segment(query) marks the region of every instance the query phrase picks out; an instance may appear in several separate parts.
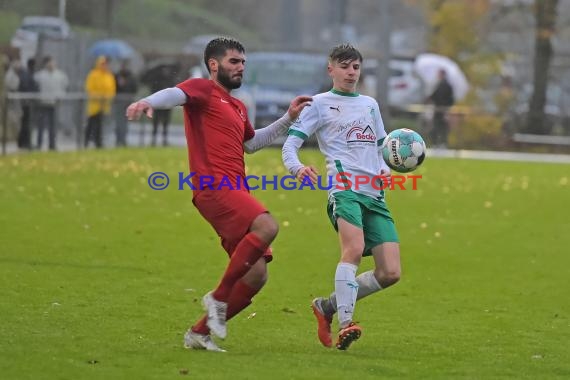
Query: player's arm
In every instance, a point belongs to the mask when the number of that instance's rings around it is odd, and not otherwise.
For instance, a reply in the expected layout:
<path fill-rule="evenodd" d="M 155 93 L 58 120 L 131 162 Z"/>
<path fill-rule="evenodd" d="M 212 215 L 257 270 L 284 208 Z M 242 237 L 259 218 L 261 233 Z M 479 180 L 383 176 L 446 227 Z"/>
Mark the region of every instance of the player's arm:
<path fill-rule="evenodd" d="M 253 153 L 271 144 L 277 137 L 286 135 L 287 132 L 293 121 L 297 119 L 304 107 L 308 106 L 312 98 L 308 96 L 299 96 L 293 99 L 286 114 L 279 119 L 268 126 L 254 131 L 254 136 L 250 139 L 244 142 L 244 151 L 247 153 Z"/>
<path fill-rule="evenodd" d="M 386 178 L 388 185 L 391 183 L 391 170 L 388 166 L 383 158 L 382 149 L 381 149 L 384 138 L 380 139 L 382 140 L 378 140 L 378 153 L 379 159 L 381 166 L 380 171 L 380 175 Z"/>
<path fill-rule="evenodd" d="M 154 109 L 170 109 L 186 103 L 186 94 L 180 88 L 175 87 L 169 88 L 158 91 L 145 98 L 131 104 L 126 111 L 126 115 L 129 120 L 138 120 L 144 112 L 147 116 L 147 117 L 152 118 Z"/>
<path fill-rule="evenodd" d="M 285 113 L 282 117 L 266 127 L 254 131 L 254 134 L 252 138 L 244 142 L 244 151 L 249 154 L 253 153 L 271 144 L 277 137 L 285 135 L 293 121 L 290 117 L 288 113 Z"/>
<path fill-rule="evenodd" d="M 314 184 L 318 179 L 318 172 L 313 166 L 306 166 L 300 162 L 298 152 L 304 141 L 317 131 L 320 125 L 320 107 L 316 98 L 311 107 L 305 108 L 289 130 L 289 135 L 282 149 L 282 159 L 285 166 L 289 172 L 302 182 L 307 175 Z"/>
<path fill-rule="evenodd" d="M 292 133 L 288 137 L 283 146 L 282 151 L 282 159 L 285 166 L 291 175 L 295 176 L 300 182 L 307 176 L 309 177 L 312 183 L 317 183 L 318 177 L 318 171 L 312 166 L 306 166 L 300 162 L 298 152 L 305 140 L 305 139 L 296 134 Z"/>
<path fill-rule="evenodd" d="M 386 177 L 389 184 L 391 181 L 391 170 L 388 166 L 384 160 L 382 152 L 382 145 L 387 134 L 385 129 L 379 108 L 378 104 L 376 102 L 374 109 L 375 113 L 377 113 L 377 117 L 375 117 L 375 123 L 377 132 L 376 135 L 378 136 L 377 145 L 377 150 L 379 158 L 381 170 L 380 168 L 380 175 Z"/>

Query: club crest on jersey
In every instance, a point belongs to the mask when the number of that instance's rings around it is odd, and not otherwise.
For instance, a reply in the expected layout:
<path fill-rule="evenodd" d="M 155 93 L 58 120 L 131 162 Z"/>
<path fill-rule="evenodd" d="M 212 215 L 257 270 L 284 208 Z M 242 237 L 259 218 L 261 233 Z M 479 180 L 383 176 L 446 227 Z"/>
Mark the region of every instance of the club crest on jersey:
<path fill-rule="evenodd" d="M 347 144 L 367 145 L 370 144 L 376 145 L 376 141 L 377 141 L 375 133 L 368 124 L 364 129 L 360 126 L 351 128 L 346 135 L 346 140 Z"/>

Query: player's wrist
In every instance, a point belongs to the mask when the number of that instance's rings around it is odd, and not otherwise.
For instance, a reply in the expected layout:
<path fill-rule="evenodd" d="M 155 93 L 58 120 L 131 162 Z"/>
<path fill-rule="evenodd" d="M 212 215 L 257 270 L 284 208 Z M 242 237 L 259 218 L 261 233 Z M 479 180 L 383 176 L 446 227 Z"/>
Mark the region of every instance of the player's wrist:
<path fill-rule="evenodd" d="M 142 98 L 144 99 L 139 100 L 139 104 L 143 104 L 147 106 L 152 108 L 153 106 L 152 102 L 148 98 L 148 97 L 146 98 Z"/>
<path fill-rule="evenodd" d="M 283 123 L 287 125 L 288 128 L 293 122 L 294 121 L 291 116 L 288 110 L 284 115 L 280 118 Z"/>
<path fill-rule="evenodd" d="M 301 165 L 297 167 L 292 169 L 291 172 L 291 174 L 298 178 L 299 176 L 306 167 L 307 166 Z"/>

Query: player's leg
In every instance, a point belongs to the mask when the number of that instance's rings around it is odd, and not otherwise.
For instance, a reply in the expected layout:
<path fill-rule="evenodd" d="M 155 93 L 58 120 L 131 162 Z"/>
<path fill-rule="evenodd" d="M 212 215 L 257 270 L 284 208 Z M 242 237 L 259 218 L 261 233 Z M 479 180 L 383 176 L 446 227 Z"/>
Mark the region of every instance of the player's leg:
<path fill-rule="evenodd" d="M 365 246 L 361 203 L 359 199 L 359 195 L 350 191 L 344 191 L 332 194 L 329 200 L 328 211 L 331 222 L 338 232 L 341 251 L 341 258 L 335 273 L 335 291 L 339 311 L 338 316 L 340 330 L 338 336 L 336 347 L 343 350 L 347 348 L 352 342 L 360 337 L 361 329 L 352 322 L 358 287 L 356 280 L 356 272 L 362 256 Z M 321 337 L 323 333 L 323 323 L 319 320 L 319 336 L 322 343 L 326 343 Z"/>
<path fill-rule="evenodd" d="M 228 299 L 228 307 L 226 319 L 229 320 L 246 308 L 252 303 L 253 298 L 263 287 L 266 284 L 268 276 L 267 269 L 267 263 L 265 257 L 261 257 L 240 280 L 238 280 L 232 290 Z"/>
<path fill-rule="evenodd" d="M 356 281 L 358 285 L 358 290 L 356 299 L 357 301 L 383 289 L 376 279 L 374 270 L 369 270 L 356 276 Z M 334 292 L 327 298 L 320 297 L 314 300 L 314 304 L 318 304 L 324 315 L 331 318 L 337 311 L 337 306 L 336 293 Z"/>
<path fill-rule="evenodd" d="M 401 273 L 399 238 L 391 214 L 384 201 L 372 200 L 367 206 L 367 210 L 364 217 L 366 236 L 367 254 L 371 251 L 375 264 L 374 275 L 370 280 L 374 279 L 378 282 L 374 286 L 379 285 L 379 290 L 388 288 L 399 281 Z"/>
<path fill-rule="evenodd" d="M 359 286 L 357 296 L 357 300 L 361 299 L 388 287 L 397 282 L 399 278 L 400 271 L 399 240 L 395 226 L 389 210 L 384 202 L 375 200 L 365 200 L 368 204 L 363 215 L 363 219 L 365 239 L 365 256 L 373 255 L 375 263 L 375 270 L 368 271 L 360 274 L 355 278 Z M 321 299 L 319 302 L 323 311 L 327 315 L 333 315 L 337 310 L 336 294 L 332 293 L 328 299 Z"/>
<path fill-rule="evenodd" d="M 255 264 L 246 275 L 235 284 L 229 297 L 226 318 L 227 322 L 250 305 L 254 296 L 258 293 L 265 284 L 267 280 L 267 261 L 265 257 L 261 257 Z M 210 330 L 207 325 L 208 317 L 206 313 L 185 335 L 185 345 L 187 348 L 200 349 L 205 349 L 213 351 L 223 351 L 210 339 Z"/>
<path fill-rule="evenodd" d="M 399 243 L 395 242 L 386 242 L 376 246 L 371 250 L 375 263 L 375 270 L 365 272 L 356 277 L 356 281 L 358 284 L 358 291 L 355 301 L 386 288 L 396 283 L 400 278 L 400 262 Z M 330 325 L 332 321 L 332 317 L 337 310 L 338 289 L 336 287 L 335 290 L 328 299 L 320 298 L 313 300 L 313 311 L 319 322 L 319 338 L 323 345 L 330 346 Z M 336 346 L 338 349 L 345 350 L 352 342 L 360 337 L 361 331 L 360 327 L 351 323 L 347 329 L 341 328 Z M 339 321 L 343 310 L 339 306 Z"/>
<path fill-rule="evenodd" d="M 202 193 L 194 202 L 201 213 L 212 225 L 225 241 L 239 241 L 230 255 L 230 261 L 220 282 L 214 291 L 207 294 L 204 298 L 204 304 L 208 313 L 208 326 L 216 336 L 224 338 L 226 334 L 227 307 L 231 292 L 236 284 L 258 261 L 265 254 L 278 231 L 277 223 L 260 203 L 248 193 L 244 191 L 211 191 L 206 194 L 206 199 Z"/>
<path fill-rule="evenodd" d="M 361 328 L 352 321 L 353 317 L 358 289 L 358 284 L 356 281 L 356 272 L 364 250 L 364 236 L 362 228 L 351 223 L 340 216 L 337 221 L 341 250 L 341 259 L 337 267 L 335 275 L 335 292 L 337 296 L 338 317 L 339 323 L 339 330 L 336 347 L 341 350 L 345 350 L 349 347 L 351 343 L 359 338 L 361 334 Z"/>
<path fill-rule="evenodd" d="M 218 346 L 213 340 L 210 334 L 202 334 L 195 332 L 190 328 L 184 335 L 184 347 L 190 349 L 204 349 L 209 351 L 220 352 L 227 352 Z"/>
<path fill-rule="evenodd" d="M 372 249 L 372 253 L 375 262 L 374 277 L 377 282 L 380 286 L 380 289 L 385 289 L 395 284 L 400 280 L 401 274 L 400 252 L 399 243 L 395 242 L 387 242 L 377 246 Z"/>
<path fill-rule="evenodd" d="M 263 212 L 254 219 L 248 233 L 240 240 L 231 256 L 230 261 L 220 283 L 213 293 L 213 297 L 217 300 L 226 302 L 235 283 L 240 279 L 245 276 L 255 263 L 262 257 L 277 234 L 278 230 L 278 224 L 270 214 Z"/>
<path fill-rule="evenodd" d="M 335 292 L 337 296 L 337 305 L 339 325 L 341 329 L 348 326 L 352 320 L 358 287 L 356 280 L 356 272 L 364 250 L 364 236 L 362 228 L 353 224 L 341 217 L 337 221 L 341 252 L 341 257 L 335 273 Z"/>
<path fill-rule="evenodd" d="M 268 278 L 267 271 L 267 262 L 265 257 L 261 257 L 254 265 L 245 276 L 236 283 L 231 292 L 228 301 L 228 306 L 226 320 L 230 320 L 232 318 L 252 303 L 253 298 L 261 289 L 265 284 Z M 210 330 L 207 326 L 207 314 L 198 323 L 192 327 L 193 331 L 203 334 L 209 334 Z"/>
<path fill-rule="evenodd" d="M 324 346 L 329 347 L 333 346 L 331 328 L 333 316 L 336 311 L 336 300 L 337 286 L 343 288 L 342 293 L 344 298 L 343 304 L 347 306 L 354 305 L 353 297 L 355 280 L 354 276 L 364 248 L 364 241 L 362 229 L 361 210 L 354 193 L 347 191 L 337 193 L 329 197 L 327 211 L 330 221 L 339 234 L 341 246 L 341 260 L 335 273 L 335 310 L 331 311 L 326 310 L 323 302 L 325 298 L 319 297 L 313 300 L 311 306 L 318 323 L 317 331 L 319 340 Z M 340 326 L 350 324 L 354 310 L 353 306 L 343 313 L 343 320 Z M 348 283 L 352 284 L 350 288 Z"/>
<path fill-rule="evenodd" d="M 230 320 L 232 318 L 252 303 L 253 297 L 260 291 L 267 281 L 268 276 L 267 271 L 267 261 L 265 257 L 261 257 L 252 267 L 235 285 L 232 290 L 228 299 L 228 306 L 226 320 Z M 206 323 L 207 318 L 202 320 L 195 326 L 194 331 L 199 332 L 204 334 L 209 333 Z"/>

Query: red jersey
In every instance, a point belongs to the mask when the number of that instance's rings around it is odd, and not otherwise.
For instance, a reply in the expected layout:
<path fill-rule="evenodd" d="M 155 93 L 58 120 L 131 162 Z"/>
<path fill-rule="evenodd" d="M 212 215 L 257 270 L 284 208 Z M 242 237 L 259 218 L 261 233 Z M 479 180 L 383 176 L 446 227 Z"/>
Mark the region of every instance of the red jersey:
<path fill-rule="evenodd" d="M 187 100 L 183 107 L 184 113 L 185 132 L 188 146 L 190 169 L 191 173 L 195 173 L 191 178 L 195 189 L 193 195 L 197 195 L 200 190 L 210 188 L 204 185 L 205 182 L 211 183 L 212 189 L 238 189 L 248 191 L 244 185 L 245 171 L 243 142 L 253 138 L 255 133 L 248 118 L 245 105 L 225 91 L 211 80 L 205 79 L 189 79 L 177 85 L 187 96 Z"/>

